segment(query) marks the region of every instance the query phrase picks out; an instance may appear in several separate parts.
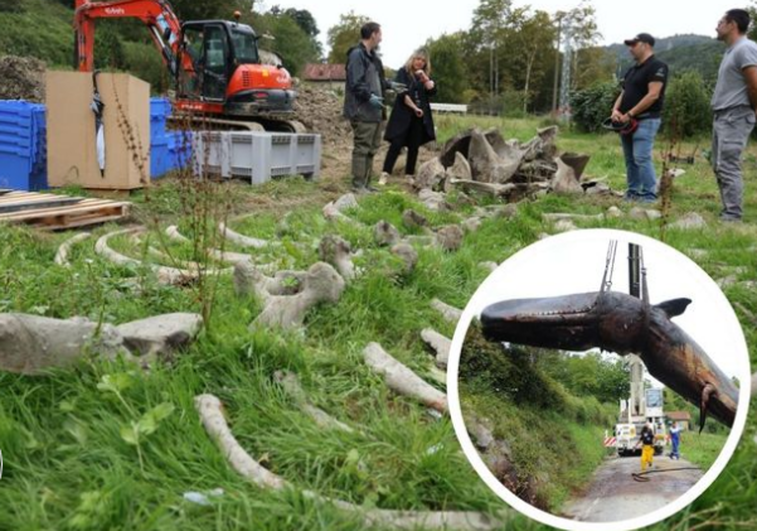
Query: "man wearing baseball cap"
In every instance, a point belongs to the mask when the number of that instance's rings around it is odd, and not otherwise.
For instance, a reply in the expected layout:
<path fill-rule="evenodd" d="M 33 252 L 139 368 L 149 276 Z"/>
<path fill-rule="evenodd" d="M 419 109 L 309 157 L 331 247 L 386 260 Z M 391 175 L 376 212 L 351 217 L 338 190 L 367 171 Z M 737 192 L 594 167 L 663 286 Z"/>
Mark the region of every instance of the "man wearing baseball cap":
<path fill-rule="evenodd" d="M 625 73 L 622 83 L 622 91 L 614 104 L 611 117 L 614 122 L 631 125 L 621 137 L 627 173 L 627 189 L 624 199 L 631 201 L 654 202 L 656 198 L 656 176 L 652 157 L 654 140 L 661 123 L 661 116 L 668 73 L 668 66 L 655 57 L 653 48 L 655 43 L 654 37 L 647 33 L 640 33 L 633 38 L 624 41 L 636 63 Z"/>
<path fill-rule="evenodd" d="M 757 45 L 745 36 L 750 20 L 749 13 L 742 9 L 731 9 L 725 13 L 718 23 L 716 30 L 718 40 L 725 42 L 727 46 L 719 70 L 717 82 L 711 102 L 714 117 L 713 123 L 712 149 L 710 162 L 716 175 L 723 207 L 720 214 L 720 220 L 728 222 L 741 220 L 743 187 L 742 170 L 742 153 L 756 121 L 757 101 Z"/>

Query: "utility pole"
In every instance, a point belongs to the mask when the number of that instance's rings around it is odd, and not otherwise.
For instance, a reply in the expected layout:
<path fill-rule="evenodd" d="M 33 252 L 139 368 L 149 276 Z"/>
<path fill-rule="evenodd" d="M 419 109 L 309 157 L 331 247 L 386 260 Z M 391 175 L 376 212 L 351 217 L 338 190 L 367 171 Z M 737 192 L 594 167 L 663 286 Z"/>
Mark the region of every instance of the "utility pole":
<path fill-rule="evenodd" d="M 553 82 L 552 109 L 552 116 L 556 118 L 558 109 L 557 107 L 558 83 L 560 71 L 560 48 L 562 28 L 562 20 L 566 13 L 559 11 L 555 14 L 555 18 L 557 21 L 557 33 L 555 49 L 555 60 L 554 67 L 555 69 Z"/>
<path fill-rule="evenodd" d="M 570 121 L 569 100 L 570 89 L 571 83 L 571 67 L 573 52 L 573 29 L 570 19 L 564 19 L 563 27 L 564 35 L 564 46 L 561 76 L 560 97 L 559 106 L 561 120 Z"/>
<path fill-rule="evenodd" d="M 494 46 L 493 42 L 490 42 L 490 66 L 490 101 L 489 105 L 491 106 L 494 100 L 495 94 L 494 69 Z"/>

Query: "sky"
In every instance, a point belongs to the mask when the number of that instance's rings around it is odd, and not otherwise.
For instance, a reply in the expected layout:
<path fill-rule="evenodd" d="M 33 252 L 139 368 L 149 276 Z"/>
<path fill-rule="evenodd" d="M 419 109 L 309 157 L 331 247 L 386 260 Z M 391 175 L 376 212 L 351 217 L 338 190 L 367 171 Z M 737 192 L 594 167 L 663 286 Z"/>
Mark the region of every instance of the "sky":
<path fill-rule="evenodd" d="M 309 10 L 316 20 L 325 51 L 329 51 L 326 42 L 327 30 L 338 23 L 340 15 L 353 10 L 356 14 L 368 16 L 382 25 L 383 36 L 382 51 L 384 63 L 387 67 L 397 68 L 405 62 L 414 49 L 422 45 L 430 38 L 436 38 L 446 33 L 469 29 L 474 11 L 479 4 L 479 0 L 375 0 L 371 2 L 352 0 L 267 0 L 256 2 L 256 10 L 265 10 L 275 5 Z M 603 36 L 600 44 L 620 43 L 640 32 L 647 32 L 658 38 L 687 33 L 692 33 L 714 37 L 716 23 L 727 9 L 744 6 L 748 3 L 729 0 L 636 0 L 625 2 L 614 0 L 592 0 L 591 5 L 595 6 L 598 28 Z M 572 9 L 579 4 L 579 0 L 514 0 L 514 6 L 519 7 L 530 5 L 533 10 L 542 10 L 551 13 Z"/>
<path fill-rule="evenodd" d="M 465 310 L 476 316 L 488 305 L 505 299 L 543 297 L 595 291 L 599 289 L 604 270 L 608 243 L 613 237 L 618 240 L 612 287 L 613 291 L 628 293 L 628 242 L 642 245 L 651 303 L 656 304 L 666 300 L 684 297 L 693 300 L 684 313 L 671 319 L 698 343 L 727 376 L 736 376 L 742 381 L 749 378 L 749 361 L 745 341 L 737 319 L 727 300 L 713 280 L 690 259 L 676 250 L 657 241 L 633 233 L 605 230 L 601 231 L 578 231 L 551 238 L 533 245 L 509 259 L 479 287 Z"/>

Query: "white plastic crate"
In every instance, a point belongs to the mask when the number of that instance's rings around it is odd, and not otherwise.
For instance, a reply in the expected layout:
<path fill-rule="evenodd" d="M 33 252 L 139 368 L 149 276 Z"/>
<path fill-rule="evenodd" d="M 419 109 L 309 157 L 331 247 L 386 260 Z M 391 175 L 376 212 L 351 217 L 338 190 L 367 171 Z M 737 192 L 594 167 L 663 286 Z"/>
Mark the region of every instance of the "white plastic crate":
<path fill-rule="evenodd" d="M 321 156 L 321 135 L 259 132 L 203 132 L 195 135 L 194 166 L 198 174 L 203 167 L 207 173 L 223 176 L 224 178 L 237 177 L 249 178 L 252 184 L 262 184 L 274 177 L 290 175 L 302 175 L 309 179 L 318 177 L 320 172 Z"/>

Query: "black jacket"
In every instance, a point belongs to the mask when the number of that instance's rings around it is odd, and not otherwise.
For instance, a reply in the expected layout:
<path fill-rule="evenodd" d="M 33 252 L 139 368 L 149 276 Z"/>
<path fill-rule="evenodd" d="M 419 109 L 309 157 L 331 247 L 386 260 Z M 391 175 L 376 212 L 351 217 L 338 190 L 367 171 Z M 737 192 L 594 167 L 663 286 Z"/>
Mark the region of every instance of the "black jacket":
<path fill-rule="evenodd" d="M 412 109 L 405 104 L 405 95 L 409 95 L 423 111 L 423 137 L 418 145 L 421 145 L 435 139 L 435 130 L 430 106 L 429 97 L 436 94 L 436 85 L 432 90 L 427 90 L 422 83 L 406 70 L 403 65 L 396 74 L 395 81 L 407 85 L 407 90 L 397 94 L 385 134 L 385 139 L 391 141 L 396 138 L 404 136 L 411 125 L 412 120 L 417 119 Z"/>
<path fill-rule="evenodd" d="M 387 85 L 381 60 L 375 52 L 369 52 L 361 42 L 349 50 L 347 54 L 345 95 L 343 113 L 344 117 L 352 121 L 365 122 L 379 122 L 385 118 L 383 110 L 373 107 L 369 102 L 372 93 L 383 98 Z"/>

